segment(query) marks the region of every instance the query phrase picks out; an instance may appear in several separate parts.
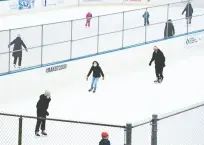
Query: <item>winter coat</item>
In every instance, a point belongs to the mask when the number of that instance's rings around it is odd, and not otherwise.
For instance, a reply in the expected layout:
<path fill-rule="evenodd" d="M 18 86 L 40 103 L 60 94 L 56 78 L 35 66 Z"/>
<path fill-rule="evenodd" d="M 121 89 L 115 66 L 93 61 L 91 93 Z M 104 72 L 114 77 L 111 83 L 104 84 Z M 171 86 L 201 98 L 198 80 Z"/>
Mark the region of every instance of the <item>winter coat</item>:
<path fill-rule="evenodd" d="M 91 13 L 87 13 L 86 18 L 88 22 L 90 22 L 92 18 L 92 14 Z"/>
<path fill-rule="evenodd" d="M 12 54 L 13 57 L 22 57 L 22 46 L 25 48 L 27 48 L 23 41 L 20 37 L 17 37 L 17 38 L 13 40 L 10 44 L 11 45 L 15 44 L 14 45 L 14 49 L 13 50 L 14 52 Z"/>
<path fill-rule="evenodd" d="M 45 116 L 50 114 L 48 113 L 47 110 L 49 106 L 49 104 L 51 100 L 50 98 L 47 98 L 47 95 L 46 97 L 43 93 L 40 97 L 39 101 L 38 101 L 36 106 L 37 110 L 37 116 L 41 117 L 45 117 Z"/>
<path fill-rule="evenodd" d="M 143 15 L 144 20 L 145 19 L 149 19 L 149 12 L 145 12 Z"/>
<path fill-rule="evenodd" d="M 110 145 L 110 141 L 107 139 L 102 139 L 99 143 L 99 145 Z"/>
<path fill-rule="evenodd" d="M 183 16 L 184 12 L 186 12 L 186 18 L 191 17 L 192 17 L 193 11 L 192 5 L 189 3 L 188 3 L 182 13 Z"/>
<path fill-rule="evenodd" d="M 154 50 L 151 61 L 150 62 L 150 66 L 153 61 L 155 62 L 155 67 L 165 67 L 165 57 L 163 53 L 159 48 L 156 53 Z"/>
<path fill-rule="evenodd" d="M 164 33 L 164 38 L 167 38 L 173 36 L 175 33 L 175 31 L 173 23 L 170 21 L 168 21 L 165 26 Z"/>
<path fill-rule="evenodd" d="M 93 63 L 94 65 L 94 62 L 98 63 L 97 64 L 97 66 L 96 67 L 92 66 L 87 76 L 88 78 L 93 71 L 93 77 L 97 78 L 102 76 L 100 75 L 102 75 L 103 78 L 104 76 L 104 74 L 100 66 L 99 67 L 99 63 L 96 61 L 95 60 Z"/>

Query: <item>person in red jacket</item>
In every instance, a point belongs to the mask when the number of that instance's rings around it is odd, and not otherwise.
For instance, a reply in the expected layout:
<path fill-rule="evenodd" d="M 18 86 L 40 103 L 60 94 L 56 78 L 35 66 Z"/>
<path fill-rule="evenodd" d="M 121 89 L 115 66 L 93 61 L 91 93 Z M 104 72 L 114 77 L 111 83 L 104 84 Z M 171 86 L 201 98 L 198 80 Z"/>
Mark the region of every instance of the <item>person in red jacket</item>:
<path fill-rule="evenodd" d="M 92 18 L 92 13 L 88 12 L 86 16 L 86 22 L 85 26 L 88 27 L 90 27 L 90 22 Z"/>

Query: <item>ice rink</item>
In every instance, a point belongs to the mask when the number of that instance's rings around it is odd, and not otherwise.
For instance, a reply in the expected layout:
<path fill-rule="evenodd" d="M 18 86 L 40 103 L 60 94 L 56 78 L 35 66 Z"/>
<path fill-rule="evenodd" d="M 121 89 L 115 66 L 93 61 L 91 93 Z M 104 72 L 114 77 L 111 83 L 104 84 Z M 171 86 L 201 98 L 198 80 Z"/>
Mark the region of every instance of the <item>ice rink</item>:
<path fill-rule="evenodd" d="M 57 118 L 75 120 L 109 123 L 124 125 L 128 122 L 136 122 L 149 117 L 154 113 L 161 114 L 186 106 L 203 101 L 204 69 L 203 61 L 204 49 L 200 46 L 188 49 L 184 48 L 184 38 L 177 38 L 169 40 L 116 52 L 66 63 L 69 67 L 65 70 L 47 74 L 45 72 L 45 68 L 33 70 L 6 76 L 0 78 L 0 86 L 2 91 L 0 93 L 0 112 L 12 113 L 35 116 L 36 112 L 35 106 L 41 93 L 47 89 L 51 91 L 52 100 L 49 107 L 50 118 Z M 34 138 L 35 120 L 29 119 L 24 119 L 23 138 L 23 144 L 28 145 L 49 145 L 53 144 L 62 145 L 66 142 L 70 145 L 82 145 L 78 137 L 87 133 L 92 138 L 87 140 L 83 145 L 93 145 L 98 143 L 100 132 L 105 129 L 111 133 L 112 145 L 122 145 L 124 138 L 124 131 L 119 129 L 106 128 L 102 127 L 97 128 L 84 126 L 72 126 L 64 123 L 54 122 L 47 122 L 47 131 L 50 137 L 39 139 Z M 106 12 L 103 7 L 74 8 L 69 10 L 62 10 L 55 12 L 49 12 L 30 14 L 24 14 L 20 16 L 13 16 L 1 17 L 1 29 L 15 28 L 53 22 L 63 21 L 73 19 L 82 18 L 87 11 L 91 11 L 94 15 L 98 15 L 126 10 L 135 9 L 132 7 L 106 7 Z M 163 51 L 166 58 L 166 66 L 164 70 L 164 83 L 155 85 L 153 82 L 155 78 L 154 69 L 154 65 L 150 66 L 148 65 L 152 55 L 154 45 L 157 45 Z M 7 130 L 4 138 L 9 138 L 10 142 L 5 143 L 4 140 L 0 140 L 0 144 L 5 145 L 13 145 L 17 143 L 18 118 L 4 117 L 0 116 L 1 125 L 0 130 Z M 93 60 L 97 60 L 105 73 L 105 80 L 99 80 L 97 92 L 94 94 L 87 92 L 90 86 L 91 78 L 86 82 L 86 76 Z M 115 34 L 104 37 L 100 44 L 100 51 L 115 49 L 120 47 L 118 44 L 121 38 L 121 34 L 117 35 Z M 76 45 L 73 53 L 75 57 L 86 55 L 95 51 L 88 48 L 95 48 L 95 43 L 91 40 L 83 43 L 79 40 Z M 125 46 L 132 45 L 143 41 L 144 29 L 133 31 L 128 31 L 125 38 Z M 144 25 L 140 15 L 145 11 L 141 11 L 137 16 L 135 13 L 127 13 L 124 25 L 128 28 L 137 25 Z M 121 28 L 121 24 L 116 21 L 110 21 L 114 16 L 102 18 L 102 32 L 108 32 L 112 30 L 117 30 Z M 149 27 L 148 40 L 158 39 L 163 37 L 163 32 L 164 24 L 159 25 L 153 25 Z M 88 30 L 84 28 L 84 21 L 77 24 L 74 30 L 76 39 L 82 36 L 86 36 L 94 33 L 96 29 L 95 26 Z M 153 8 L 149 10 L 151 16 L 150 23 L 165 22 L 165 14 L 158 15 L 159 11 L 166 9 L 163 7 L 160 9 Z M 204 22 L 202 17 L 195 17 L 190 28 L 193 31 L 203 29 Z M 46 63 L 51 61 L 61 54 L 65 53 L 68 50 L 62 50 L 56 55 L 54 47 L 53 51 L 47 51 L 45 55 Z M 186 32 L 185 20 L 174 22 L 177 35 Z M 183 17 L 181 14 L 183 7 L 171 7 L 171 19 L 178 19 Z M 41 60 L 35 58 L 36 53 L 32 53 L 24 57 L 25 61 L 24 66 L 28 66 Z M 137 144 L 149 141 L 144 136 L 150 133 L 150 127 L 138 131 L 138 135 L 140 139 Z M 34 36 L 35 30 L 32 35 L 28 33 L 24 38 L 27 44 L 38 45 L 38 37 L 32 39 L 28 36 Z M 46 38 L 48 42 L 59 37 L 54 37 L 56 33 L 53 28 L 47 29 Z M 197 15 L 204 13 L 204 9 L 194 9 Z M 67 33 L 63 33 L 60 28 L 60 38 L 65 37 Z M 19 30 L 14 32 L 12 37 L 14 38 Z M 118 14 L 115 18 L 117 20 L 121 18 Z M 82 127 L 84 131 L 78 132 Z M 10 132 L 15 132 L 11 137 Z"/>

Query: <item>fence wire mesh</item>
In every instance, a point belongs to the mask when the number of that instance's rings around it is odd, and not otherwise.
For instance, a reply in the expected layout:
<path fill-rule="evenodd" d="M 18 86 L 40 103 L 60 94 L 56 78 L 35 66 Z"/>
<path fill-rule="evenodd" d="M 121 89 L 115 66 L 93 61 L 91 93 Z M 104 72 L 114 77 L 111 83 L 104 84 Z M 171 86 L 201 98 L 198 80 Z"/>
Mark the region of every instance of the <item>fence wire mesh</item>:
<path fill-rule="evenodd" d="M 184 145 L 182 144 L 189 145 L 199 145 L 204 144 L 204 106 L 197 108 L 180 114 L 163 119 L 158 121 L 158 144 L 173 145 Z"/>
<path fill-rule="evenodd" d="M 18 143 L 18 136 L 19 122 L 19 118 L 8 116 L 0 116 L 0 144 L 3 145 L 17 145 Z"/>
<path fill-rule="evenodd" d="M 105 131 L 109 133 L 109 140 L 110 140 L 112 144 L 123 145 L 124 145 L 124 128 L 110 127 L 106 126 L 94 125 L 90 125 L 78 123 L 63 122 L 57 121 L 46 120 L 46 131 L 48 134 L 48 136 L 40 137 L 36 137 L 35 135 L 35 131 L 36 119 L 23 118 L 23 134 L 22 145 L 37 145 L 35 144 L 42 145 L 90 145 L 94 145 L 98 144 L 101 139 L 101 133 Z"/>
<path fill-rule="evenodd" d="M 151 143 L 151 125 L 150 123 L 146 123 L 146 124 L 133 128 L 132 133 L 132 145 L 150 145 Z"/>
<path fill-rule="evenodd" d="M 204 103 L 180 111 L 171 113 L 163 117 L 157 119 L 156 124 L 155 123 L 155 119 L 151 120 L 129 127 L 130 124 L 126 126 L 112 125 L 101 124 L 85 122 L 71 121 L 67 120 L 47 119 L 46 122 L 46 127 L 45 129 L 49 136 L 41 136 L 39 137 L 35 136 L 35 129 L 37 121 L 37 118 L 29 116 L 23 116 L 7 114 L 0 114 L 0 144 L 5 145 L 47 145 L 65 145 L 69 144 L 74 145 L 93 145 L 98 144 L 101 139 L 101 132 L 108 132 L 111 144 L 124 145 L 161 145 L 159 144 L 174 145 L 182 144 L 189 145 L 200 145 L 204 143 Z M 155 125 L 158 126 L 154 129 Z"/>

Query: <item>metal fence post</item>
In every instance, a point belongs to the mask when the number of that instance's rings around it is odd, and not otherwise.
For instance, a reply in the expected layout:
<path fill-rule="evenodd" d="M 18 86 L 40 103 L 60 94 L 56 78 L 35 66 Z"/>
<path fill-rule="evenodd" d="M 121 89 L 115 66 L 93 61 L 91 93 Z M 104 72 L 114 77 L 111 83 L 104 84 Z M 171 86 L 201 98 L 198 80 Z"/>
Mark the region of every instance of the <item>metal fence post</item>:
<path fill-rule="evenodd" d="M 124 33 L 125 29 L 124 31 L 125 27 L 125 17 L 124 19 L 125 12 L 123 12 L 123 19 L 122 32 L 122 49 L 124 46 Z"/>
<path fill-rule="evenodd" d="M 10 65 L 11 59 L 10 55 L 11 51 L 10 49 L 11 37 L 11 30 L 9 30 L 9 54 L 8 52 L 9 56 L 9 60 L 8 64 L 9 62 L 8 67 L 8 72 L 10 72 Z"/>
<path fill-rule="evenodd" d="M 167 35 L 166 33 L 168 39 L 169 34 L 168 33 L 168 28 L 169 22 L 168 24 L 169 16 L 169 3 L 167 6 L 167 23 L 166 21 L 167 25 L 167 33 L 166 31 Z"/>
<path fill-rule="evenodd" d="M 98 24 L 97 37 L 97 55 L 99 52 L 99 41 L 100 31 L 100 27 L 99 29 L 100 25 L 99 26 L 100 20 L 99 19 L 100 17 L 98 15 Z"/>
<path fill-rule="evenodd" d="M 41 31 L 41 67 L 43 64 L 43 44 L 44 46 L 43 42 L 44 32 L 43 33 L 44 29 L 42 28 L 44 28 L 42 24 Z"/>
<path fill-rule="evenodd" d="M 145 24 L 145 45 L 147 41 L 147 26 Z M 146 7 L 146 11 L 147 13 L 147 9 Z"/>
<path fill-rule="evenodd" d="M 157 124 L 158 116 L 154 114 L 153 116 L 152 114 L 152 124 L 151 122 L 152 128 L 151 141 L 151 145 L 157 145 Z"/>
<path fill-rule="evenodd" d="M 22 124 L 23 120 L 22 115 L 19 119 L 19 127 L 18 140 L 18 145 L 22 145 Z"/>
<path fill-rule="evenodd" d="M 188 6 L 188 10 L 187 19 L 186 17 L 187 21 L 186 19 L 187 27 L 187 35 L 189 32 L 189 18 L 190 20 L 189 13 L 189 2 L 191 1 L 188 0 L 187 2 Z"/>
<path fill-rule="evenodd" d="M 73 31 L 73 20 L 71 20 L 71 34 L 70 38 L 71 36 L 70 41 L 70 59 L 72 59 L 72 47 L 73 37 L 73 33 L 72 35 Z"/>
<path fill-rule="evenodd" d="M 132 143 L 132 124 L 131 123 L 127 123 L 126 126 L 126 145 L 131 145 Z"/>

